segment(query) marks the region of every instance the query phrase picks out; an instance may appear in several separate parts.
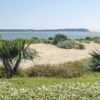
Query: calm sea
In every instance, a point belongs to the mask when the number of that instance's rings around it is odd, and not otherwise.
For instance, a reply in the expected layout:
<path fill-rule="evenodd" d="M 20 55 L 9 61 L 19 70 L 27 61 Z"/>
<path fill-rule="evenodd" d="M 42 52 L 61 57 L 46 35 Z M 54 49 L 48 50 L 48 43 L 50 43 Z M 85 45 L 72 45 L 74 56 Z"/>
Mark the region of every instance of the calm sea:
<path fill-rule="evenodd" d="M 41 31 L 43 32 L 38 31 L 40 32 L 0 32 L 1 37 L 4 39 L 14 39 L 19 38 L 32 39 L 30 38 L 35 37 L 47 39 L 48 37 L 52 37 L 56 34 L 63 34 L 69 37 L 69 38 L 76 39 L 88 37 L 100 37 L 100 32 L 60 32 L 62 31 L 58 32 L 60 31 L 56 32 L 48 32 L 50 31 L 46 32 Z"/>

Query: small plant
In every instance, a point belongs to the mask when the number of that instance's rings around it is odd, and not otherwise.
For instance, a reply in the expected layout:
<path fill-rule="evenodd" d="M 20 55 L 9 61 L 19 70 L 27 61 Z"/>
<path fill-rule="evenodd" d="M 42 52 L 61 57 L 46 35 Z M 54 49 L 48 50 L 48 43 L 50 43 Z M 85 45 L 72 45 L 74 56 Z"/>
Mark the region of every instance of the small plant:
<path fill-rule="evenodd" d="M 49 37 L 48 40 L 53 40 L 53 37 Z"/>
<path fill-rule="evenodd" d="M 85 49 L 84 45 L 82 44 L 78 44 L 78 49 Z"/>
<path fill-rule="evenodd" d="M 85 38 L 86 40 L 91 39 L 90 37 L 87 37 Z"/>
<path fill-rule="evenodd" d="M 55 44 L 55 46 L 58 42 L 67 40 L 68 39 L 67 36 L 66 36 L 62 34 L 56 34 L 53 39 L 53 44 Z"/>
<path fill-rule="evenodd" d="M 61 41 L 57 43 L 57 46 L 61 48 L 69 49 L 73 48 L 73 45 L 71 41 Z"/>
<path fill-rule="evenodd" d="M 87 74 L 88 72 L 88 75 L 91 71 L 84 67 L 87 65 L 85 65 L 87 60 L 81 60 L 83 61 L 69 62 L 63 64 L 53 65 L 48 65 L 50 64 L 46 65 L 36 65 L 33 67 L 24 69 L 20 69 L 18 75 L 21 77 L 64 77 L 69 78 L 80 77 Z"/>
<path fill-rule="evenodd" d="M 90 61 L 89 66 L 92 71 L 95 71 L 100 72 L 100 52 L 96 51 L 94 51 L 91 53 L 90 54 L 92 57 Z"/>

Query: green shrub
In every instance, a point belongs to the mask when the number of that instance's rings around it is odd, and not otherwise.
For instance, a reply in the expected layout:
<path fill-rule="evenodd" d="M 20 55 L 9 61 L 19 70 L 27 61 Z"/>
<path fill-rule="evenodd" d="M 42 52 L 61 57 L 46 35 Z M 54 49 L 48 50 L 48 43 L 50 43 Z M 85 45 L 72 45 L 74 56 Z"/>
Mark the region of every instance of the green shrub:
<path fill-rule="evenodd" d="M 91 39 L 90 37 L 87 37 L 85 38 L 86 40 Z"/>
<path fill-rule="evenodd" d="M 93 71 L 95 71 L 100 72 L 100 52 L 96 51 L 94 51 L 91 53 L 90 54 L 92 57 L 89 64 L 89 68 Z"/>
<path fill-rule="evenodd" d="M 53 44 L 53 40 L 45 40 L 44 43 L 49 44 Z"/>
<path fill-rule="evenodd" d="M 67 36 L 66 36 L 62 34 L 56 34 L 53 39 L 53 44 L 55 44 L 55 45 L 60 41 L 64 41 L 68 39 Z"/>
<path fill-rule="evenodd" d="M 6 77 L 5 76 L 5 71 L 4 67 L 0 66 L 0 78 Z"/>
<path fill-rule="evenodd" d="M 92 58 L 90 61 L 89 66 L 92 71 L 100 72 L 100 60 L 99 60 Z"/>
<path fill-rule="evenodd" d="M 53 40 L 53 37 L 49 37 L 48 40 Z"/>
<path fill-rule="evenodd" d="M 61 48 L 64 48 L 69 49 L 73 48 L 73 46 L 72 42 L 67 40 L 68 41 L 61 41 L 57 43 L 57 46 Z"/>
<path fill-rule="evenodd" d="M 78 49 L 85 49 L 84 45 L 82 44 L 78 44 Z"/>

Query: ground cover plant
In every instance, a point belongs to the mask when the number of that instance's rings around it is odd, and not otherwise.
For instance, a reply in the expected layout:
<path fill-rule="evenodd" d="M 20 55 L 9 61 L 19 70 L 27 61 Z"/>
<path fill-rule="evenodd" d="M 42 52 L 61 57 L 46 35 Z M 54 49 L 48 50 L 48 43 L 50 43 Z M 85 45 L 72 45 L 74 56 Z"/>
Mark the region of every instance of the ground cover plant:
<path fill-rule="evenodd" d="M 100 74 L 98 73 L 93 73 L 93 74 L 79 78 L 70 79 L 62 78 L 38 78 L 40 77 L 36 78 L 13 78 L 8 80 L 6 79 L 1 79 L 0 84 L 0 99 L 3 100 L 22 100 L 55 100 L 99 100 L 100 98 Z"/>

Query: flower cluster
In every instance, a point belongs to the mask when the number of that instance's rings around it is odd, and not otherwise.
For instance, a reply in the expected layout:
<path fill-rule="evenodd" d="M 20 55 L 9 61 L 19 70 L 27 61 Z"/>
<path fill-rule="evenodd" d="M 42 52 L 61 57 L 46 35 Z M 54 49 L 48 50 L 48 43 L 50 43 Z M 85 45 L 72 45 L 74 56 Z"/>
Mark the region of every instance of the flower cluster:
<path fill-rule="evenodd" d="M 61 83 L 61 84 L 49 87 L 41 86 L 43 87 L 38 87 L 34 89 L 23 88 L 19 89 L 14 87 L 14 85 L 9 82 L 0 82 L 0 100 L 100 100 L 100 82 L 84 82 L 86 83 L 81 82 L 77 82 Z"/>

